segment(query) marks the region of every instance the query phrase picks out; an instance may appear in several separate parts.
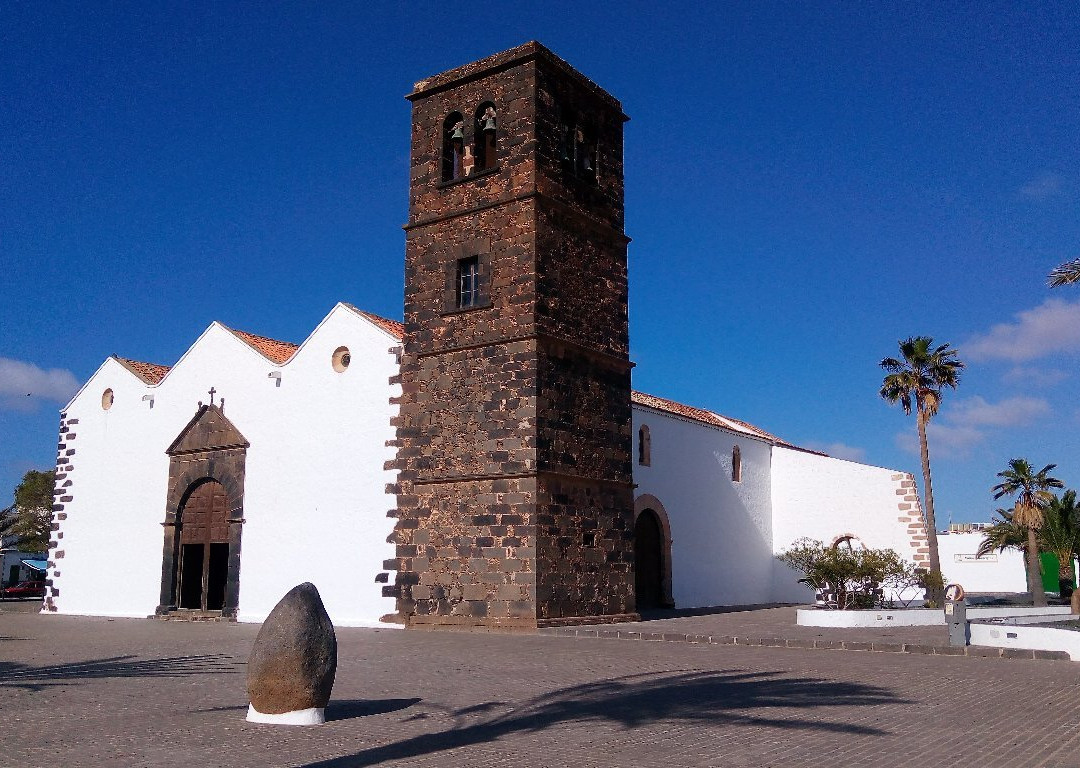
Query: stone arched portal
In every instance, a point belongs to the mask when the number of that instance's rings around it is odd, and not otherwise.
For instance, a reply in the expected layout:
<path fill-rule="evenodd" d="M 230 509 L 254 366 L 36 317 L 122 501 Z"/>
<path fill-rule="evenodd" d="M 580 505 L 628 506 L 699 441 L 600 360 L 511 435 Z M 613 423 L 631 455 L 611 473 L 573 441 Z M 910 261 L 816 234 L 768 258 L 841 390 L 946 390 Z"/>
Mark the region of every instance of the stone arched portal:
<path fill-rule="evenodd" d="M 659 499 L 649 494 L 644 494 L 635 501 L 635 580 L 636 604 L 638 609 L 670 608 L 675 606 L 672 593 L 672 571 L 670 527 L 666 511 Z"/>
<path fill-rule="evenodd" d="M 160 601 L 155 613 L 162 616 L 179 610 L 207 611 L 234 619 L 239 601 L 240 553 L 244 517 L 243 502 L 247 440 L 223 414 L 221 405 L 200 405 L 198 411 L 166 452 L 170 456 L 169 479 L 165 516 Z"/>
<path fill-rule="evenodd" d="M 229 540 L 229 528 L 225 489 L 217 480 L 207 479 L 195 484 L 187 493 L 179 515 L 179 548 L 176 577 L 179 608 L 206 611 L 219 611 L 224 608 L 227 579 Z"/>

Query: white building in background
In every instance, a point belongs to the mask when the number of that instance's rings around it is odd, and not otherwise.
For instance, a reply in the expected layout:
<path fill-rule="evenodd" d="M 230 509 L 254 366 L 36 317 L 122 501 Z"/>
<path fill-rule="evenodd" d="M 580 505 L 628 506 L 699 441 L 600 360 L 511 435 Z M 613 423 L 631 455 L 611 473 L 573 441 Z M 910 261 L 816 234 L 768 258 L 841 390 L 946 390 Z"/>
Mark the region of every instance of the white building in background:
<path fill-rule="evenodd" d="M 391 543 L 394 471 L 383 468 L 393 454 L 401 325 L 339 303 L 300 346 L 211 324 L 172 368 L 109 357 L 63 411 L 57 469 L 56 533 L 50 556 L 46 612 L 111 616 L 223 616 L 260 622 L 288 589 L 305 580 L 315 584 L 337 625 L 377 625 L 395 606 L 382 588 L 394 580 L 383 564 L 396 554 Z M 915 563 L 926 563 L 926 539 L 912 476 L 806 451 L 744 422 L 649 395 L 633 393 L 638 606 L 696 607 L 810 601 L 814 596 L 775 556 L 800 537 L 893 548 Z M 115 578 L 117 560 L 126 566 L 121 588 Z"/>
<path fill-rule="evenodd" d="M 984 539 L 984 534 L 977 530 L 943 533 L 938 534 L 939 553 L 942 572 L 948 582 L 961 584 L 967 593 L 1022 593 L 1027 591 L 1024 555 L 1020 550 L 1008 549 L 1001 552 L 994 551 L 981 557 L 977 556 L 978 550 Z"/>

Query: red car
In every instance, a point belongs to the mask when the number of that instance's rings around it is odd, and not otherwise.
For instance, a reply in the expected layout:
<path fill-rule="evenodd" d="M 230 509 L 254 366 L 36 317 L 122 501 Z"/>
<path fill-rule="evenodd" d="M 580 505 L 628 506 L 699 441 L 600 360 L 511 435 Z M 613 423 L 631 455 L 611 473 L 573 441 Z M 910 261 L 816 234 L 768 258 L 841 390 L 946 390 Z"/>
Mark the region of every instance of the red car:
<path fill-rule="evenodd" d="M 0 590 L 0 599 L 42 598 L 45 596 L 45 583 L 42 581 L 24 581 Z"/>

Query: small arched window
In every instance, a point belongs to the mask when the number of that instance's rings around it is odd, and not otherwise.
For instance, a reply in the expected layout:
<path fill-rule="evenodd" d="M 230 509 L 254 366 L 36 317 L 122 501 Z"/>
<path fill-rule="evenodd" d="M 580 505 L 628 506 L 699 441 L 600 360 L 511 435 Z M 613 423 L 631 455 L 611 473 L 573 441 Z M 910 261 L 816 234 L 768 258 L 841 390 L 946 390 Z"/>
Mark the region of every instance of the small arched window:
<path fill-rule="evenodd" d="M 732 450 L 732 482 L 741 482 L 742 476 L 742 467 L 741 450 L 739 446 L 735 445 Z"/>
<path fill-rule="evenodd" d="M 644 425 L 639 428 L 638 459 L 638 463 L 643 466 L 651 466 L 651 439 L 649 427 Z"/>
<path fill-rule="evenodd" d="M 497 114 L 494 104 L 490 102 L 485 102 L 477 109 L 476 116 L 474 151 L 476 171 L 480 171 L 492 168 L 496 165 L 497 149 Z"/>
<path fill-rule="evenodd" d="M 442 150 L 442 181 L 450 181 L 460 178 L 464 175 L 465 143 L 464 130 L 465 125 L 462 116 L 459 112 L 452 112 L 445 119 L 443 125 Z"/>

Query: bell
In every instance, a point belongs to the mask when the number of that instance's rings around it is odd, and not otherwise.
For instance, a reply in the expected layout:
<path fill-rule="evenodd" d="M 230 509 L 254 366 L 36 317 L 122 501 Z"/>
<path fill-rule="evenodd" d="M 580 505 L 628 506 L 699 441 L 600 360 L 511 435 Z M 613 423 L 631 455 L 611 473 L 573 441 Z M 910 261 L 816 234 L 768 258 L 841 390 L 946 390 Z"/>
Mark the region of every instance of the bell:
<path fill-rule="evenodd" d="M 484 117 L 481 121 L 482 127 L 482 131 L 487 132 L 492 132 L 496 130 L 496 119 L 493 117 Z"/>
<path fill-rule="evenodd" d="M 584 171 L 591 173 L 593 170 L 590 153 L 586 153 L 583 158 L 582 167 Z"/>
<path fill-rule="evenodd" d="M 458 123 L 451 130 L 450 137 L 452 141 L 463 141 L 464 139 L 463 127 L 462 124 Z"/>

